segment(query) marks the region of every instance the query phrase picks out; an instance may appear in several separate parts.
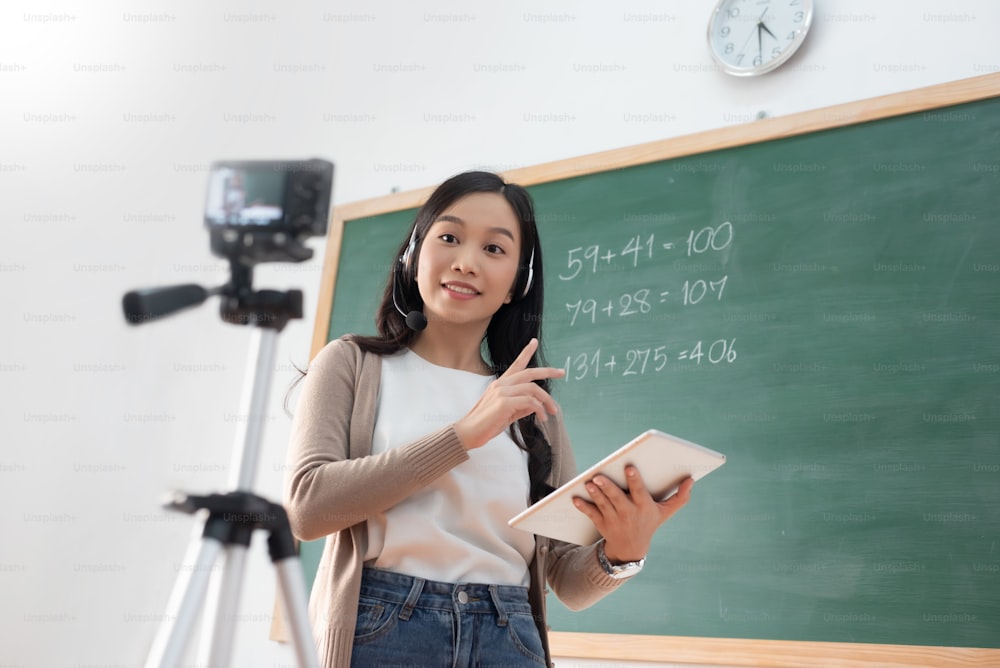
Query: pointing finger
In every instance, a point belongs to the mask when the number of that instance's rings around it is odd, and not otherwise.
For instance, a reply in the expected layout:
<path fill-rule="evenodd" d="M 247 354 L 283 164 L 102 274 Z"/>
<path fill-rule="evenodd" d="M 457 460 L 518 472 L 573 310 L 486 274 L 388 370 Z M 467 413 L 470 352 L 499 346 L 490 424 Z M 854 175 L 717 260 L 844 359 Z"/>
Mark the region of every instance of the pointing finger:
<path fill-rule="evenodd" d="M 537 380 L 548 378 L 557 378 L 562 377 L 565 373 L 564 369 L 549 367 L 532 367 L 511 374 L 510 380 L 518 383 L 531 382 Z M 516 378 L 513 377 L 516 373 Z"/>
<path fill-rule="evenodd" d="M 503 378 L 526 369 L 538 346 L 537 338 L 532 338 L 506 371 L 499 377 Z"/>

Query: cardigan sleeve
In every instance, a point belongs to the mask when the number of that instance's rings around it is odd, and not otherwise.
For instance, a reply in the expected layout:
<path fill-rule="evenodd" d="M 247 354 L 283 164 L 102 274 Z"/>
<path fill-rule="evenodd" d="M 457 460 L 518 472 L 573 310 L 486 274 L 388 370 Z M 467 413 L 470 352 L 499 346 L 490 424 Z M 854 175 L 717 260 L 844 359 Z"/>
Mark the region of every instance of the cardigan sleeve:
<path fill-rule="evenodd" d="M 543 548 L 547 553 L 545 578 L 552 590 L 563 604 L 572 610 L 580 610 L 592 605 L 622 585 L 626 581 L 610 577 L 601 566 L 597 556 L 597 547 L 599 543 L 583 546 L 556 540 L 539 537 L 538 540 L 548 540 L 548 545 Z M 577 475 L 575 460 L 560 410 L 558 416 L 551 416 L 542 427 L 553 449 L 553 470 L 550 477 L 553 486 L 557 488 Z"/>
<path fill-rule="evenodd" d="M 378 365 L 365 365 L 365 356 L 355 344 L 340 338 L 327 344 L 310 364 L 294 414 L 286 467 L 285 503 L 294 535 L 301 540 L 315 540 L 366 520 L 373 514 L 387 510 L 469 457 L 452 427 L 447 426 L 416 441 L 380 454 L 350 458 L 352 437 L 368 439 L 364 444 L 355 443 L 354 451 L 370 452 L 376 405 L 356 405 L 356 400 L 377 396 Z M 365 424 L 352 426 L 352 419 Z"/>

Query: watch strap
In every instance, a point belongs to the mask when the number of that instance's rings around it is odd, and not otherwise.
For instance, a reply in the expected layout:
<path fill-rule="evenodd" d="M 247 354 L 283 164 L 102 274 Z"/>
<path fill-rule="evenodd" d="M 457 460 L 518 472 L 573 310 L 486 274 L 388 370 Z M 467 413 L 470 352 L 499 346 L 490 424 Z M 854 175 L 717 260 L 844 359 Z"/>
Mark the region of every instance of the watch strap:
<path fill-rule="evenodd" d="M 633 576 L 642 570 L 645 561 L 645 557 L 637 561 L 628 562 L 621 564 L 611 564 L 607 557 L 604 548 L 604 540 L 598 544 L 597 551 L 597 555 L 599 562 L 606 574 L 615 579 L 625 579 Z"/>

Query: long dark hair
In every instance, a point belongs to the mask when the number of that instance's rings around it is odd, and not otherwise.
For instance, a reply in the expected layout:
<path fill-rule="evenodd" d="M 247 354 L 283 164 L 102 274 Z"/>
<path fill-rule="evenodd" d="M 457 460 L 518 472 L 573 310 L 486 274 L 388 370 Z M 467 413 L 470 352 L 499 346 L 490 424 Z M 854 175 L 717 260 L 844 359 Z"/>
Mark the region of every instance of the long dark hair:
<path fill-rule="evenodd" d="M 507 183 L 499 176 L 490 172 L 470 171 L 453 176 L 441 184 L 418 211 L 414 221 L 396 254 L 376 317 L 377 336 L 347 336 L 364 351 L 381 355 L 394 354 L 413 341 L 418 333 L 405 325 L 405 316 L 397 310 L 393 292 L 398 287 L 395 298 L 404 311 L 419 310 L 423 307 L 416 280 L 416 260 L 428 230 L 442 212 L 464 196 L 474 193 L 498 193 L 507 200 L 519 221 L 521 240 L 518 274 L 512 292 L 514 296 L 510 303 L 501 305 L 490 321 L 483 344 L 485 356 L 495 374 L 499 376 L 508 368 L 532 338 L 540 340 L 543 303 L 543 263 L 532 199 L 522 186 Z M 552 468 L 551 448 L 536 423 L 533 414 L 510 426 L 510 435 L 514 442 L 528 453 L 531 501 L 536 501 L 554 490 L 546 482 Z M 529 363 L 529 367 L 544 365 L 540 346 Z M 547 393 L 550 389 L 548 379 L 536 381 Z M 401 261 L 413 240 L 406 265 Z M 531 285 L 524 295 L 530 275 Z"/>

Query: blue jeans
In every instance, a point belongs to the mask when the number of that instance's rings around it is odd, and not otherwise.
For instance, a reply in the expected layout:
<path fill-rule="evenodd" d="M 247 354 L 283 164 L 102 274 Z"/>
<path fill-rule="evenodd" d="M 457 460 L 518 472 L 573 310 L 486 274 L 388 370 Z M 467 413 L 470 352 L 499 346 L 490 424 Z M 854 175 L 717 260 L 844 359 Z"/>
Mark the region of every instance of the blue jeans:
<path fill-rule="evenodd" d="M 516 586 L 435 582 L 383 570 L 365 568 L 363 572 L 351 666 L 355 668 L 515 668 L 545 666 L 544 651 L 529 603 L 527 588 Z"/>

